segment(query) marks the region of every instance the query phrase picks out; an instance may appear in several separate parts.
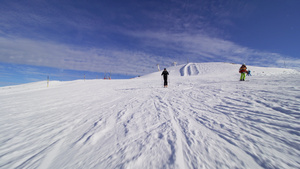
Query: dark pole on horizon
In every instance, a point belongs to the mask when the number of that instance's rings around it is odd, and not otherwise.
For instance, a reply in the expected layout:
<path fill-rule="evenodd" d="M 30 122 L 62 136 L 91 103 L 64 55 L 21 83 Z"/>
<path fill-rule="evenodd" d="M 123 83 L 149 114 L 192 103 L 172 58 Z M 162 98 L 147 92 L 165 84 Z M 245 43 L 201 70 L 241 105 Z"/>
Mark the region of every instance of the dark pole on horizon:
<path fill-rule="evenodd" d="M 49 87 L 49 76 L 47 76 L 47 87 Z"/>

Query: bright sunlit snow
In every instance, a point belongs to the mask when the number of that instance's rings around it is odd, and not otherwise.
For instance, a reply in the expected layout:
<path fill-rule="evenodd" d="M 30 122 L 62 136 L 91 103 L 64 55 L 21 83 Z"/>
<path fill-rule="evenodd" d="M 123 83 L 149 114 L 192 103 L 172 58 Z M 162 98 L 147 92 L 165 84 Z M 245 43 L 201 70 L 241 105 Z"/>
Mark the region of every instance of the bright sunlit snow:
<path fill-rule="evenodd" d="M 248 66 L 253 76 L 247 76 L 245 81 L 239 81 L 239 65 L 226 63 L 188 63 L 190 64 L 167 68 L 170 74 L 168 88 L 163 88 L 163 81 L 159 71 L 139 78 L 124 80 L 81 80 L 66 82 L 50 81 L 49 88 L 46 81 L 21 85 L 0 88 L 0 168 L 47 168 L 51 169 L 66 168 L 70 169 L 81 168 L 132 168 L 136 169 L 157 168 L 174 168 L 178 169 L 195 168 L 300 168 L 300 80 L 298 71 L 286 69 Z"/>

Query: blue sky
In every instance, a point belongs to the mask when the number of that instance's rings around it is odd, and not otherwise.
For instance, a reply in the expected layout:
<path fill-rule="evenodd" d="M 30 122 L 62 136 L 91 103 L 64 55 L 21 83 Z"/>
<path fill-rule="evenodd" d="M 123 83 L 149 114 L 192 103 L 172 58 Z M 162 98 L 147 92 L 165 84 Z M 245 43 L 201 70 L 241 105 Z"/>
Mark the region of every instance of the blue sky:
<path fill-rule="evenodd" d="M 299 70 L 300 60 L 299 54 L 300 34 L 300 0 L 294 0 L 189 0 L 153 0 L 149 1 L 137 0 L 62 0 L 53 0 L 49 1 L 39 0 L 0 0 L 0 86 L 46 80 L 48 75 L 51 79 L 64 80 L 82 79 L 84 73 L 90 78 L 100 77 L 106 72 L 112 72 L 112 78 L 128 78 L 157 71 L 156 64 L 160 64 L 163 67 L 169 67 L 174 61 L 181 65 L 190 62 L 218 62 L 245 63 L 249 65 L 295 68 Z"/>

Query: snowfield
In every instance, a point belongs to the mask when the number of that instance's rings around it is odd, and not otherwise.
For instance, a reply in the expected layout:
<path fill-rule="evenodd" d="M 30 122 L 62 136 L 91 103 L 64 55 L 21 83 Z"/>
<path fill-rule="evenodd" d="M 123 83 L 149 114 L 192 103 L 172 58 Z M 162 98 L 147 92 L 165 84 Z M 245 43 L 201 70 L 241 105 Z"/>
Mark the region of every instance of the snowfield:
<path fill-rule="evenodd" d="M 247 76 L 244 82 L 239 81 L 239 65 L 226 63 L 191 63 L 169 68 L 169 88 L 163 88 L 163 81 L 159 71 L 139 78 L 123 80 L 81 80 L 65 82 L 51 81 L 48 88 L 46 81 L 14 86 L 0 87 L 0 168 L 77 169 L 109 169 L 119 168 L 142 169 L 151 169 L 220 168 L 300 168 L 300 73 L 296 70 L 247 66 L 252 72 L 252 76 Z"/>

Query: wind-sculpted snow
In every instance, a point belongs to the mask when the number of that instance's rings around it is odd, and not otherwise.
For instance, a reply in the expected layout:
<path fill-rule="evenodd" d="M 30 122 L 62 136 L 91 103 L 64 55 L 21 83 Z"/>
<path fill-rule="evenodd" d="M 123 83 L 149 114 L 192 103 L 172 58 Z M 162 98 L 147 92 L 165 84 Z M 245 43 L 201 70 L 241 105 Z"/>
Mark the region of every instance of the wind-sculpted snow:
<path fill-rule="evenodd" d="M 127 80 L 81 80 L 69 82 L 51 82 L 49 87 L 43 82 L 0 88 L 0 168 L 101 168 L 105 169 L 110 168 L 207 168 L 300 168 L 300 85 L 299 72 L 288 69 L 249 67 L 253 72 L 253 76 L 247 77 L 245 82 L 239 82 L 238 65 L 221 63 L 214 63 L 198 64 L 194 63 L 170 68 L 169 88 L 163 88 L 160 71 L 140 78 Z"/>

